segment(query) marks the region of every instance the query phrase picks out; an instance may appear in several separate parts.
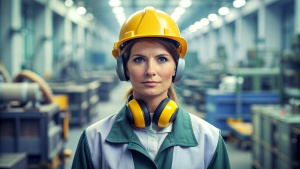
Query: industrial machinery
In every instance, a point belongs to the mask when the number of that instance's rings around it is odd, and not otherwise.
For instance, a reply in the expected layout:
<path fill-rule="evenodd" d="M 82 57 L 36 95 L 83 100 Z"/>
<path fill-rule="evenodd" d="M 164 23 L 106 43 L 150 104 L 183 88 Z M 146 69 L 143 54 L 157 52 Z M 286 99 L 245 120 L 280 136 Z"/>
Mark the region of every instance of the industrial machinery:
<path fill-rule="evenodd" d="M 287 104 L 284 108 L 279 105 L 270 105 L 266 106 L 256 105 L 252 107 L 252 120 L 253 124 L 252 147 L 252 152 L 253 156 L 252 165 L 254 168 L 275 169 L 279 169 L 283 168 L 288 169 L 300 168 L 300 114 L 294 114 L 291 110 L 291 106 Z"/>
<path fill-rule="evenodd" d="M 282 169 L 280 168 L 291 169 L 300 168 L 300 66 L 300 34 L 296 34 L 293 39 L 291 49 L 290 51 L 284 51 L 281 56 L 280 77 L 280 104 L 264 106 L 255 105 L 251 107 L 252 113 L 253 132 L 252 139 L 252 154 L 253 158 L 252 163 L 252 167 L 259 169 Z"/>
<path fill-rule="evenodd" d="M 288 104 L 289 104 L 290 100 L 290 99 L 299 100 L 300 98 L 300 46 L 300 34 L 297 34 L 293 37 L 291 50 L 283 52 L 282 54 L 281 61 L 281 84 L 280 82 L 281 105 Z"/>
<path fill-rule="evenodd" d="M 267 92 L 261 93 L 244 92 L 239 96 L 234 92 L 230 92 L 222 91 L 215 89 L 211 89 L 206 92 L 206 116 L 205 120 L 207 121 L 221 130 L 223 136 L 228 136 L 232 132 L 230 127 L 226 121 L 231 120 L 230 124 L 234 124 L 231 119 L 235 119 L 236 121 L 249 122 L 251 121 L 251 106 L 255 104 L 277 104 L 280 96 L 276 93 L 271 93 Z"/>
<path fill-rule="evenodd" d="M 3 169 L 26 169 L 27 167 L 27 158 L 26 153 L 8 153 L 2 154 L 1 152 L 0 157 L 0 168 Z"/>
<path fill-rule="evenodd" d="M 14 83 L 0 82 L 0 155 L 0 167 L 3 159 L 10 159 L 15 156 L 15 165 L 7 167 L 28 168 L 64 168 L 65 152 L 64 146 L 66 138 L 66 123 L 66 113 L 61 111 L 58 104 L 55 103 L 53 97 L 52 92 L 48 85 L 43 79 L 33 72 L 28 70 L 24 70 L 15 78 Z"/>

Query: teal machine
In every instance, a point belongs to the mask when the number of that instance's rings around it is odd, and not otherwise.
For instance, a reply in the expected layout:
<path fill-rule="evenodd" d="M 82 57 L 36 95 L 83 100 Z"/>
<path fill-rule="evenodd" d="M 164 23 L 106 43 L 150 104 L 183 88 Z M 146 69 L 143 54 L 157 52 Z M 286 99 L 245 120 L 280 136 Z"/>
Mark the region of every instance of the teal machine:
<path fill-rule="evenodd" d="M 280 59 L 281 64 L 280 67 L 280 104 L 264 106 L 256 105 L 252 107 L 252 121 L 253 125 L 252 146 L 252 167 L 258 169 L 262 168 L 267 169 L 293 169 L 300 168 L 300 65 L 300 34 L 296 34 L 293 38 L 291 49 L 292 50 L 283 52 Z"/>

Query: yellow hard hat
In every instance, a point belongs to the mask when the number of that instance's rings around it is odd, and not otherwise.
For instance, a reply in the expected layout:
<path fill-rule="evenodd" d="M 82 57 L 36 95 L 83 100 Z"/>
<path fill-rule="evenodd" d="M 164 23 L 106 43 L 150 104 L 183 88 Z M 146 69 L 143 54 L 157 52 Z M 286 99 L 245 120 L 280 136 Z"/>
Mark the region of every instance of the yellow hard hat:
<path fill-rule="evenodd" d="M 138 38 L 149 37 L 159 37 L 171 39 L 176 41 L 180 44 L 178 48 L 178 51 L 181 58 L 185 58 L 184 57 L 187 51 L 187 44 L 185 40 L 180 35 L 179 29 L 177 25 L 173 19 L 167 14 L 152 7 L 146 7 L 145 9 L 137 12 L 131 15 L 124 23 L 120 31 L 119 37 L 119 41 L 114 43 L 114 46 L 112 51 L 112 55 L 116 58 L 120 55 L 120 46 L 126 41 Z"/>

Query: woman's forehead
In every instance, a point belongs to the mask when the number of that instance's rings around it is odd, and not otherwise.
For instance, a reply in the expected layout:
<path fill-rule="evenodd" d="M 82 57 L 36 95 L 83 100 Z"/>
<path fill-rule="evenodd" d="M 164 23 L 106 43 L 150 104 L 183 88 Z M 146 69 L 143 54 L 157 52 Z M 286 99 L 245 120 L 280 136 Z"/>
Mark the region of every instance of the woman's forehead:
<path fill-rule="evenodd" d="M 145 46 L 149 47 L 153 47 L 164 48 L 166 51 L 167 49 L 165 47 L 156 40 L 154 39 L 140 39 L 142 40 L 138 40 L 133 46 L 132 49 L 141 49 L 141 47 L 147 47 Z"/>

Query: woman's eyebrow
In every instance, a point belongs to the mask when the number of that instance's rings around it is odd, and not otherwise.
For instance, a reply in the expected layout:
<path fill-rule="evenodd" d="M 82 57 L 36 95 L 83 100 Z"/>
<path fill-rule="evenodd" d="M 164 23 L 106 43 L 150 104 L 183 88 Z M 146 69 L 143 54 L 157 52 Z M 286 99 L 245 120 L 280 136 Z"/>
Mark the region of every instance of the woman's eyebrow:
<path fill-rule="evenodd" d="M 172 56 L 166 53 L 165 54 L 161 54 L 154 56 L 157 57 L 164 57 L 162 56 L 167 57 L 165 56 L 169 57 L 167 56 L 171 57 Z M 131 57 L 135 56 L 142 57 L 147 57 L 145 55 L 141 54 L 134 54 L 129 57 Z"/>
<path fill-rule="evenodd" d="M 147 57 L 145 55 L 139 54 L 134 54 L 129 57 L 137 56 L 142 57 Z"/>
<path fill-rule="evenodd" d="M 164 57 L 168 56 L 172 56 L 168 54 L 158 54 L 160 55 L 156 55 L 156 57 L 159 57 L 166 56 Z"/>

